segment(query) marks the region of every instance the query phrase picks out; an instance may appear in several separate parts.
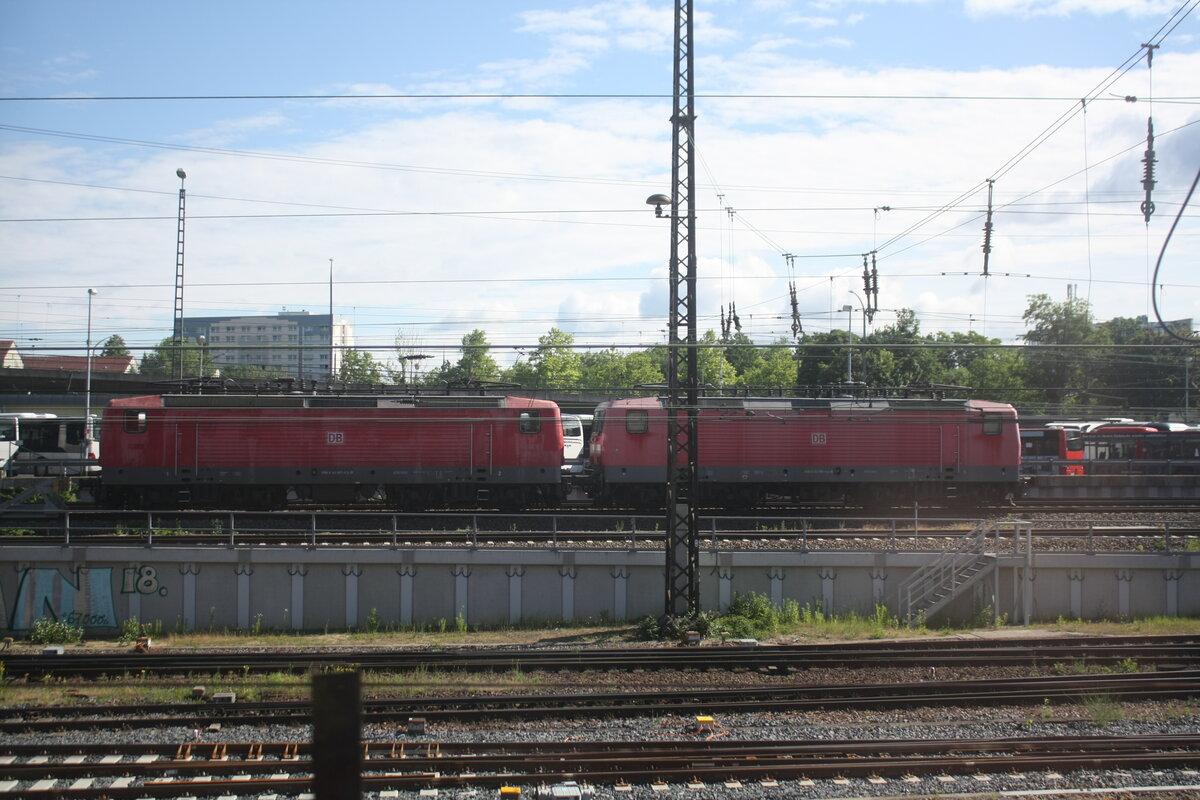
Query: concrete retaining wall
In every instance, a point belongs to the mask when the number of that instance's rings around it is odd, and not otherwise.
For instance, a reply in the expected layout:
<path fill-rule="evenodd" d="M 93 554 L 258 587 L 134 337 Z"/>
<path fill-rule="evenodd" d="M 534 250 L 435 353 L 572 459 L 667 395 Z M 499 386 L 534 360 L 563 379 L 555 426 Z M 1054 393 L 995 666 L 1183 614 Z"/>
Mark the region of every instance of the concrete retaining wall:
<path fill-rule="evenodd" d="M 664 554 L 657 550 L 488 548 L 391 549 L 386 547 L 286 548 L 191 548 L 6 546 L 0 554 L 0 608 L 7 631 L 20 635 L 40 616 L 54 616 L 97 632 L 111 631 L 128 618 L 161 623 L 166 630 L 255 628 L 310 631 L 360 629 L 376 618 L 380 626 L 455 626 L 457 618 L 474 627 L 567 620 L 620 621 L 661 614 L 664 607 Z M 1108 619 L 1152 616 L 1200 616 L 1200 552 L 1110 554 L 1034 553 L 1029 604 L 1025 604 L 1025 555 L 998 555 L 997 570 L 956 601 L 939 619 L 970 620 L 989 607 L 1011 622 L 1056 618 Z M 746 550 L 701 553 L 702 607 L 725 610 L 736 593 L 757 592 L 779 604 L 787 599 L 829 613 L 870 615 L 880 602 L 897 614 L 899 583 L 938 553 L 875 551 Z"/>
<path fill-rule="evenodd" d="M 1078 499 L 1131 500 L 1193 500 L 1200 496 L 1200 475 L 1036 475 L 1024 496 L 1031 499 L 1049 499 L 1072 500 Z"/>

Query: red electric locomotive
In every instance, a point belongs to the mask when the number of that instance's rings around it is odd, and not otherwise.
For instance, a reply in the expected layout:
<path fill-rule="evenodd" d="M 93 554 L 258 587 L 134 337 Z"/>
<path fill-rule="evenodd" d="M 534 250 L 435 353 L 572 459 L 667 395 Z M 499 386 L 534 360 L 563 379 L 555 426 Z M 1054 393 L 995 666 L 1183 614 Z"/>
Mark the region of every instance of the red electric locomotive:
<path fill-rule="evenodd" d="M 1021 449 L 1016 412 L 1011 405 L 977 400 L 750 398 L 701 398 L 697 426 L 699 502 L 712 507 L 753 508 L 771 496 L 797 502 L 838 500 L 865 506 L 918 502 L 997 501 L 1019 494 Z M 602 505 L 660 508 L 664 500 L 667 414 L 659 397 L 606 402 L 596 409 L 590 446 L 592 494 Z"/>
<path fill-rule="evenodd" d="M 559 409 L 554 402 L 516 397 L 463 396 L 169 395 L 114 399 L 106 410 L 102 435 L 103 497 L 107 504 L 146 508 L 169 507 L 281 508 L 289 501 L 343 503 L 383 500 L 388 507 L 410 509 L 450 506 L 480 506 L 510 509 L 557 504 L 560 498 L 563 437 Z"/>

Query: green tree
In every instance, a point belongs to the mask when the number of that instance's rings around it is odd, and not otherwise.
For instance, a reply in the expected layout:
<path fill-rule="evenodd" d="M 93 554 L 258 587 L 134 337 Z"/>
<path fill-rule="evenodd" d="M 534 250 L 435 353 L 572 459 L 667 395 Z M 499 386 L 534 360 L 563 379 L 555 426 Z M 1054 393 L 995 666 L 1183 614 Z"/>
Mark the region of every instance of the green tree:
<path fill-rule="evenodd" d="M 899 309 L 895 324 L 877 330 L 867 337 L 867 343 L 884 345 L 883 351 L 873 350 L 866 357 L 864 373 L 861 369 L 854 374 L 857 380 L 863 375 L 875 386 L 903 386 L 941 382 L 941 370 L 934 348 L 920 346 L 931 342 L 930 337 L 920 335 L 920 322 L 912 309 Z M 886 345 L 905 345 L 905 347 L 887 348 Z"/>
<path fill-rule="evenodd" d="M 783 387 L 789 389 L 795 387 L 797 376 L 797 362 L 796 347 L 786 338 L 782 337 L 771 345 L 762 350 L 756 362 L 740 375 L 744 385 L 748 387 L 776 388 Z"/>
<path fill-rule="evenodd" d="M 555 327 L 539 338 L 536 350 L 524 361 L 518 361 L 510 371 L 508 379 L 531 388 L 560 389 L 574 389 L 579 387 L 582 379 L 582 357 L 574 348 L 574 337 Z"/>
<path fill-rule="evenodd" d="M 743 376 L 762 362 L 764 355 L 749 336 L 740 331 L 722 336 L 721 341 L 725 346 L 724 355 L 729 364 L 733 365 L 739 376 Z"/>
<path fill-rule="evenodd" d="M 1185 391 L 1185 382 L 1190 381 L 1194 384 L 1190 368 L 1185 361 L 1190 355 L 1190 348 L 1173 337 L 1156 323 L 1150 323 L 1145 315 L 1134 318 L 1114 318 L 1098 325 L 1099 330 L 1115 346 L 1110 350 L 1101 352 L 1095 366 L 1098 384 L 1104 387 L 1105 394 L 1121 399 L 1128 407 L 1162 410 L 1173 407 L 1182 407 L 1192 395 L 1191 390 Z M 1170 330 L 1178 336 L 1188 337 L 1191 331 L 1178 324 Z"/>
<path fill-rule="evenodd" d="M 641 385 L 648 385 L 662 383 L 665 379 L 664 372 L 652 354 L 646 351 L 635 351 L 630 353 L 625 357 L 626 379 L 627 383 L 622 386 L 634 387 Z"/>
<path fill-rule="evenodd" d="M 337 376 L 338 380 L 347 383 L 374 384 L 383 383 L 384 365 L 376 361 L 370 352 L 350 348 L 343 352 Z"/>
<path fill-rule="evenodd" d="M 726 349 L 720 346 L 721 342 L 715 332 L 710 329 L 705 332 L 698 342 L 697 361 L 698 374 L 701 385 L 707 384 L 717 387 L 723 387 L 740 385 L 739 371 L 725 357 Z"/>
<path fill-rule="evenodd" d="M 1041 389 L 1050 402 L 1063 406 L 1069 398 L 1082 399 L 1088 392 L 1096 375 L 1097 353 L 1092 349 L 1065 347 L 1071 345 L 1105 344 L 1109 341 L 1108 332 L 1094 325 L 1089 304 L 1081 298 L 1073 298 L 1061 303 L 1053 302 L 1047 294 L 1029 295 L 1029 303 L 1023 317 L 1028 327 L 1023 339 L 1032 346 L 1025 349 L 1025 366 L 1026 382 Z"/>
<path fill-rule="evenodd" d="M 216 374 L 216 367 L 207 356 L 206 352 L 195 339 L 186 339 L 179 343 L 172 337 L 166 337 L 152 350 L 143 355 L 138 368 L 142 374 L 154 378 L 174 379 L 180 375 L 180 364 L 182 360 L 182 374 L 185 379 L 193 379 L 202 376 L 208 377 Z"/>
<path fill-rule="evenodd" d="M 464 335 L 461 341 L 462 345 L 462 355 L 457 366 L 463 381 L 490 381 L 498 379 L 500 370 L 496 362 L 490 355 L 490 347 L 484 331 L 475 328 L 471 333 Z"/>
<path fill-rule="evenodd" d="M 518 359 L 512 366 L 503 372 L 502 379 L 528 389 L 541 388 L 541 377 L 536 366 L 526 359 Z"/>
<path fill-rule="evenodd" d="M 461 338 L 461 357 L 455 364 L 445 362 L 427 373 L 423 382 L 427 385 L 459 384 L 475 381 L 494 381 L 500 378 L 501 370 L 490 354 L 490 348 L 484 331 L 476 329 Z"/>
<path fill-rule="evenodd" d="M 796 371 L 796 382 L 802 386 L 818 386 L 837 385 L 846 381 L 846 358 L 847 336 L 846 332 L 834 330 L 829 332 L 802 335 L 797 343 L 800 356 L 800 364 Z"/>
<path fill-rule="evenodd" d="M 125 340 L 118 334 L 113 334 L 106 339 L 100 346 L 100 357 L 108 358 L 129 357 L 131 353 L 126 344 Z"/>
<path fill-rule="evenodd" d="M 710 329 L 701 336 L 697 343 L 697 375 L 700 384 L 721 387 L 741 385 L 737 369 L 724 357 L 725 350 L 715 332 Z M 656 346 L 649 352 L 666 381 L 668 374 L 668 346 Z M 678 356 L 678 365 L 680 381 L 684 379 L 686 371 L 686 351 L 681 344 Z"/>
<path fill-rule="evenodd" d="M 626 356 L 614 347 L 600 351 L 581 354 L 581 386 L 590 389 L 613 389 L 629 386 Z"/>
<path fill-rule="evenodd" d="M 581 354 L 581 377 L 580 386 L 588 389 L 633 392 L 638 385 L 659 384 L 664 381 L 664 375 L 655 357 L 644 351 L 632 351 L 624 354 L 615 348 L 609 348 L 598 352 Z"/>

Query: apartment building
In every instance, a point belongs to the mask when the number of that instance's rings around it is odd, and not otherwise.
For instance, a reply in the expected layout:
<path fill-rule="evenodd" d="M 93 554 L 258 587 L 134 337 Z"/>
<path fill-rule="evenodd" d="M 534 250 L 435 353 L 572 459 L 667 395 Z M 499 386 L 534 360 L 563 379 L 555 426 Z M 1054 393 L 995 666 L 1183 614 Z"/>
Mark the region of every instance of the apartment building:
<path fill-rule="evenodd" d="M 312 314 L 306 311 L 280 313 L 274 316 L 187 317 L 184 321 L 184 338 L 203 341 L 207 347 L 205 357 L 219 368 L 233 366 L 255 366 L 274 371 L 279 374 L 300 379 L 328 379 L 336 375 L 341 363 L 343 348 L 353 345 L 353 328 L 345 319 L 328 314 Z"/>

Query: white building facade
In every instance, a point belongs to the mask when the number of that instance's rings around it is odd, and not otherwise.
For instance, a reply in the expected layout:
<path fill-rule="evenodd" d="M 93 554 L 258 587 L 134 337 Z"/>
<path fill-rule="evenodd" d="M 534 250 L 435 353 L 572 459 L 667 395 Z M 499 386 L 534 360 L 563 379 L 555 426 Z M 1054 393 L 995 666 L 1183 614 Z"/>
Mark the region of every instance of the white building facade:
<path fill-rule="evenodd" d="M 307 311 L 282 312 L 274 316 L 191 317 L 185 319 L 184 338 L 205 342 L 205 357 L 220 369 L 231 367 L 258 367 L 282 376 L 300 379 L 325 380 L 335 378 L 340 367 L 344 349 L 353 345 L 353 328 L 345 319 L 328 314 L 311 314 Z"/>

